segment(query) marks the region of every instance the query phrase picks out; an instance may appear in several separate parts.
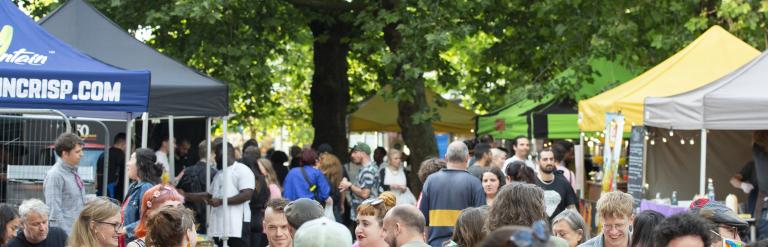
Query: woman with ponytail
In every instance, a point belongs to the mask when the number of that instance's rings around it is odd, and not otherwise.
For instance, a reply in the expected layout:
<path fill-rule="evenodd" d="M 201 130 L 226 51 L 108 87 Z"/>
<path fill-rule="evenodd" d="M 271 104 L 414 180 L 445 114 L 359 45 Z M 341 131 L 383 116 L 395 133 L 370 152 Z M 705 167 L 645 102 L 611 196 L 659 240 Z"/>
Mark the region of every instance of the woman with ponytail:
<path fill-rule="evenodd" d="M 385 234 L 383 230 L 383 219 L 387 212 L 396 205 L 396 200 L 397 196 L 392 192 L 387 191 L 380 194 L 378 198 L 373 198 L 363 201 L 357 209 L 357 226 L 355 230 L 355 234 L 357 241 L 352 247 L 387 247 L 389 246 L 385 240 Z"/>
<path fill-rule="evenodd" d="M 194 213 L 189 209 L 181 207 L 165 207 L 157 210 L 150 214 L 147 221 L 149 226 L 146 238 L 147 246 L 178 247 L 192 247 L 196 246 L 196 231 L 194 223 Z"/>
<path fill-rule="evenodd" d="M 141 217 L 136 227 L 134 233 L 137 238 L 126 246 L 131 247 L 140 247 L 149 246 L 145 243 L 148 230 L 148 216 L 158 209 L 169 207 L 183 207 L 184 197 L 174 188 L 165 184 L 158 184 L 146 191 L 141 200 Z"/>
<path fill-rule="evenodd" d="M 122 206 L 122 212 L 127 233 L 125 242 L 132 241 L 135 237 L 133 233 L 137 225 L 140 218 L 141 200 L 145 192 L 160 182 L 163 169 L 162 164 L 156 162 L 156 155 L 151 149 L 141 148 L 135 151 L 131 156 L 129 160 L 126 164 L 128 177 L 133 181 L 129 186 L 127 197 Z"/>

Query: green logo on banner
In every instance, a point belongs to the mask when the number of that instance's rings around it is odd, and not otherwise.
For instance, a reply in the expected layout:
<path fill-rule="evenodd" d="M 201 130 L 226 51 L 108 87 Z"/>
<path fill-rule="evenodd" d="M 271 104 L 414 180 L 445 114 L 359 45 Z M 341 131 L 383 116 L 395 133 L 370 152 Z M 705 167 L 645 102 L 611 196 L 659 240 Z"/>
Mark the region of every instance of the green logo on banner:
<path fill-rule="evenodd" d="M 13 36 L 13 27 L 9 25 L 5 25 L 0 31 L 0 55 L 5 53 L 8 49 L 10 47 Z"/>

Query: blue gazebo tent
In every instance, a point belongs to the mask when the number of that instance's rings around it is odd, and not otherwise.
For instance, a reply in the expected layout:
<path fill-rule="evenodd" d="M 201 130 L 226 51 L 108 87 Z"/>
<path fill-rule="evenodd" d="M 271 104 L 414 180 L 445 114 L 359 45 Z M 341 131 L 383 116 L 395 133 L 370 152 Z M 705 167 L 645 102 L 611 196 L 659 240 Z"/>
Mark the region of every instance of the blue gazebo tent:
<path fill-rule="evenodd" d="M 97 116 L 103 118 L 128 119 L 147 111 L 147 104 L 149 96 L 150 78 L 149 71 L 135 71 L 125 70 L 99 61 L 75 49 L 51 35 L 8 0 L 0 0 L 0 107 L 13 108 L 57 109 L 74 116 Z"/>

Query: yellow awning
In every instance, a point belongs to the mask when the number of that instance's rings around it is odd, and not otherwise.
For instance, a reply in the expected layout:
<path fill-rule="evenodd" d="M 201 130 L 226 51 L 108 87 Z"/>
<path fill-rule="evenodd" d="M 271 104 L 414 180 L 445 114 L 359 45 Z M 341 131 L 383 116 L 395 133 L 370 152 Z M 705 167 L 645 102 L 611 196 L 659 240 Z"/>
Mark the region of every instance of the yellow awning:
<path fill-rule="evenodd" d="M 400 128 L 397 122 L 398 110 L 397 102 L 393 99 L 386 99 L 379 94 L 361 103 L 360 108 L 349 116 L 349 131 L 382 131 L 399 132 Z M 456 103 L 445 100 L 434 92 L 426 89 L 426 99 L 430 107 L 436 108 L 441 120 L 433 122 L 433 128 L 438 132 L 461 134 L 470 134 L 475 125 L 474 119 L 476 114 L 463 108 Z M 443 107 L 438 106 L 435 102 L 435 97 L 446 102 Z M 387 86 L 381 90 L 387 92 L 391 90 L 391 87 Z"/>
<path fill-rule="evenodd" d="M 632 123 L 639 125 L 643 124 L 643 105 L 645 97 L 663 97 L 683 93 L 707 84 L 735 70 L 760 54 L 758 50 L 734 36 L 719 26 L 713 26 L 686 47 L 666 60 L 631 80 L 594 97 L 578 102 L 581 131 L 603 131 L 605 124 L 605 112 L 621 112 L 625 118 L 625 131 L 629 131 Z"/>

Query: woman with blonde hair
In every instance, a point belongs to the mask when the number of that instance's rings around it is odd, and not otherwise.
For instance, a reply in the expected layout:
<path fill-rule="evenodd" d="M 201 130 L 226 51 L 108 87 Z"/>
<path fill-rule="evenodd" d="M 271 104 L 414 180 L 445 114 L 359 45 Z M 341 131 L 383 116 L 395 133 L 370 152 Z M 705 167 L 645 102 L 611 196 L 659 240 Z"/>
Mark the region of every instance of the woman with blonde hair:
<path fill-rule="evenodd" d="M 417 201 L 415 197 L 410 191 L 408 186 L 407 177 L 408 177 L 406 172 L 402 165 L 403 153 L 399 150 L 395 149 L 391 149 L 387 156 L 388 156 L 387 165 L 379 169 L 379 173 L 380 183 L 383 191 L 389 191 L 394 193 L 397 197 L 399 204 L 408 204 L 415 205 Z"/>
<path fill-rule="evenodd" d="M 95 198 L 87 203 L 74 224 L 69 240 L 69 246 L 88 247 L 117 247 L 119 244 L 119 237 L 125 233 L 123 226 L 120 206 L 106 198 Z"/>
<path fill-rule="evenodd" d="M 165 207 L 157 210 L 150 214 L 147 221 L 149 226 L 146 238 L 148 246 L 176 247 L 192 247 L 196 246 L 196 229 L 194 223 L 194 214 L 190 209 L 179 207 Z"/>
<path fill-rule="evenodd" d="M 384 192 L 377 198 L 371 198 L 364 201 L 361 204 L 357 209 L 357 226 L 354 231 L 357 241 L 352 247 L 387 247 L 389 246 L 385 239 L 386 234 L 383 230 L 383 219 L 387 212 L 396 205 L 396 195 L 391 192 Z"/>
<path fill-rule="evenodd" d="M 270 200 L 273 199 L 282 198 L 282 190 L 280 187 L 277 176 L 271 161 L 267 159 L 262 158 L 257 160 L 258 167 L 260 171 L 266 179 L 270 193 Z"/>
<path fill-rule="evenodd" d="M 323 173 L 331 188 L 330 196 L 333 201 L 333 211 L 337 222 L 342 223 L 343 221 L 342 216 L 344 209 L 345 193 L 341 193 L 338 188 L 344 176 L 344 171 L 340 161 L 335 155 L 328 153 L 322 153 L 318 159 L 318 169 Z"/>

